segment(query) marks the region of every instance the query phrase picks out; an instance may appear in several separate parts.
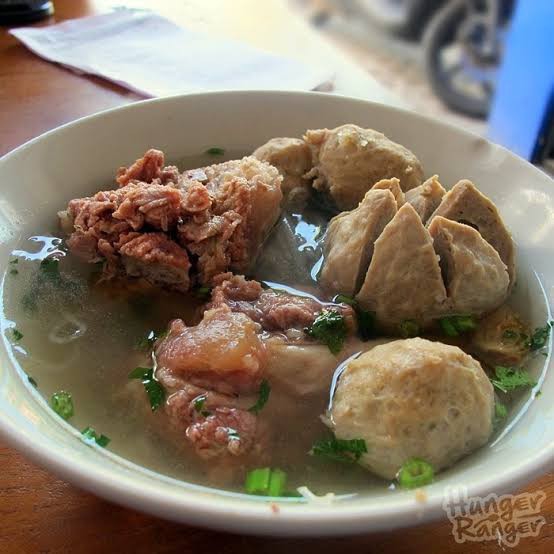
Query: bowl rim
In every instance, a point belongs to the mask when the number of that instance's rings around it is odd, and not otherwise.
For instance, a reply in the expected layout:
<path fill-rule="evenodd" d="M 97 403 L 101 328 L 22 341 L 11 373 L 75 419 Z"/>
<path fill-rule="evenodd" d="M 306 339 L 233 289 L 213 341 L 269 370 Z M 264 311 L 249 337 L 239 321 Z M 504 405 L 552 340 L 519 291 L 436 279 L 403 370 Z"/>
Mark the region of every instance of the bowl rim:
<path fill-rule="evenodd" d="M 88 460 L 80 462 L 59 455 L 54 444 L 39 443 L 11 422 L 2 409 L 0 413 L 0 435 L 11 445 L 35 462 L 79 487 L 117 503 L 171 520 L 207 527 L 253 534 L 312 536 L 339 535 L 396 528 L 432 520 L 445 515 L 442 505 L 444 495 L 434 494 L 423 503 L 417 501 L 413 493 L 403 492 L 398 494 L 398 502 L 385 506 L 374 503 L 336 503 L 331 506 L 310 503 L 280 504 L 277 511 L 272 501 L 249 501 L 243 498 L 229 500 L 222 495 L 216 501 L 206 493 L 184 490 L 175 491 L 157 490 L 156 481 L 143 479 L 137 482 L 125 475 L 109 478 L 112 472 Z M 28 141 L 0 157 L 0 165 L 7 160 L 24 152 L 36 143 L 46 140 L 53 134 L 83 125 L 92 120 L 107 118 L 114 112 L 138 110 L 150 105 L 175 101 L 194 102 L 194 98 L 210 96 L 216 101 L 218 97 L 240 96 L 244 102 L 252 96 L 322 97 L 333 102 L 347 101 L 395 113 L 465 137 L 483 141 L 526 164 L 531 171 L 544 175 L 539 169 L 500 145 L 495 144 L 472 132 L 422 114 L 398 107 L 344 95 L 314 92 L 264 90 L 243 91 L 212 91 L 181 94 L 139 101 L 94 113 L 56 127 Z M 515 466 L 505 468 L 497 474 L 481 478 L 467 485 L 468 495 L 500 494 L 514 489 L 536 477 L 554 462 L 554 441 Z M 548 372 L 553 361 L 550 351 L 545 364 Z"/>

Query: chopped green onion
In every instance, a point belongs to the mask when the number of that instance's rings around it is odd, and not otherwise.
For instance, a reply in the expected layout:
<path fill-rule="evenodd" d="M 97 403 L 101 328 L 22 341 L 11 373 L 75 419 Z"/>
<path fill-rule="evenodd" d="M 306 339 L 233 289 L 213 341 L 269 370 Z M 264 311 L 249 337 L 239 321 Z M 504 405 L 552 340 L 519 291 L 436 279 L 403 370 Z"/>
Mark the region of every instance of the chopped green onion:
<path fill-rule="evenodd" d="M 14 341 L 19 342 L 24 336 L 18 329 L 14 328 L 12 328 L 12 336 Z"/>
<path fill-rule="evenodd" d="M 263 468 L 258 468 L 248 472 L 245 481 L 245 491 L 249 494 L 276 497 L 281 497 L 286 495 L 285 490 L 287 479 L 287 474 L 283 471 L 279 469 Z"/>
<path fill-rule="evenodd" d="M 544 327 L 536 328 L 533 334 L 526 344 L 528 348 L 532 351 L 538 350 L 544 347 L 546 344 L 550 335 L 551 328 L 554 322 L 550 321 Z"/>
<path fill-rule="evenodd" d="M 427 462 L 418 458 L 412 458 L 404 463 L 397 474 L 397 479 L 399 484 L 402 488 L 409 489 L 421 487 L 430 484 L 434 478 L 434 471 L 432 466 Z"/>
<path fill-rule="evenodd" d="M 367 453 L 367 447 L 364 439 L 338 439 L 333 437 L 330 439 L 323 439 L 316 442 L 310 451 L 311 455 L 325 458 L 340 462 L 353 463 L 359 460 L 363 453 Z"/>
<path fill-rule="evenodd" d="M 245 484 L 245 489 L 248 494 L 266 495 L 269 488 L 271 473 L 271 468 L 259 468 L 249 471 L 247 474 Z"/>
<path fill-rule="evenodd" d="M 153 368 L 138 367 L 132 370 L 128 376 L 131 379 L 139 379 L 142 381 L 150 403 L 152 411 L 156 411 L 165 399 L 165 391 L 160 383 L 155 378 L 153 374 Z"/>
<path fill-rule="evenodd" d="M 206 154 L 213 155 L 224 155 L 225 151 L 223 148 L 219 147 L 209 147 L 205 152 Z"/>
<path fill-rule="evenodd" d="M 493 428 L 497 428 L 507 416 L 508 412 L 506 406 L 499 402 L 495 402 L 495 410 L 493 420 Z"/>
<path fill-rule="evenodd" d="M 344 317 L 336 311 L 326 309 L 321 311 L 315 319 L 313 323 L 309 328 L 305 329 L 306 334 L 327 345 L 332 354 L 338 354 L 342 348 L 347 335 L 347 327 Z"/>
<path fill-rule="evenodd" d="M 16 258 L 12 259 L 9 263 L 10 265 L 14 265 L 18 264 L 19 260 L 18 258 Z"/>
<path fill-rule="evenodd" d="M 282 496 L 286 485 L 287 478 L 287 474 L 283 471 L 279 469 L 276 469 L 271 472 L 268 490 L 268 496 L 275 497 Z"/>
<path fill-rule="evenodd" d="M 501 403 L 497 402 L 495 404 L 495 416 L 500 419 L 503 419 L 507 417 L 507 409 L 505 405 Z"/>
<path fill-rule="evenodd" d="M 65 391 L 60 391 L 53 394 L 50 400 L 50 405 L 53 410 L 61 417 L 65 420 L 69 420 L 74 414 L 74 408 L 71 394 Z"/>
<path fill-rule="evenodd" d="M 9 271 L 9 274 L 14 275 L 16 275 L 20 272 L 17 269 L 13 268 Z"/>
<path fill-rule="evenodd" d="M 406 320 L 401 322 L 399 326 L 399 330 L 401 338 L 412 338 L 417 336 L 420 332 L 420 328 L 418 324 L 415 320 Z"/>
<path fill-rule="evenodd" d="M 28 375 L 27 378 L 28 381 L 33 387 L 38 388 L 38 386 L 37 382 L 33 377 Z"/>
<path fill-rule="evenodd" d="M 512 391 L 519 388 L 529 388 L 536 385 L 536 381 L 532 379 L 525 369 L 500 366 L 495 366 L 495 377 L 491 379 L 492 384 L 498 389 L 505 393 Z"/>
<path fill-rule="evenodd" d="M 265 379 L 261 382 L 258 394 L 258 398 L 255 404 L 247 410 L 257 415 L 263 408 L 267 402 L 269 398 L 271 390 L 271 387 L 268 381 Z"/>
<path fill-rule="evenodd" d="M 473 316 L 469 315 L 458 315 L 454 316 L 450 316 L 439 319 L 439 324 L 444 334 L 450 337 L 456 337 L 461 334 L 475 330 L 477 328 L 477 324 Z"/>
<path fill-rule="evenodd" d="M 539 388 L 535 394 L 535 398 L 536 398 L 542 395 L 542 392 Z"/>
<path fill-rule="evenodd" d="M 85 441 L 90 442 L 94 442 L 99 446 L 105 448 L 109 444 L 110 440 L 108 437 L 102 434 L 99 437 L 96 432 L 91 426 L 85 428 L 82 432 L 83 438 L 84 436 Z"/>

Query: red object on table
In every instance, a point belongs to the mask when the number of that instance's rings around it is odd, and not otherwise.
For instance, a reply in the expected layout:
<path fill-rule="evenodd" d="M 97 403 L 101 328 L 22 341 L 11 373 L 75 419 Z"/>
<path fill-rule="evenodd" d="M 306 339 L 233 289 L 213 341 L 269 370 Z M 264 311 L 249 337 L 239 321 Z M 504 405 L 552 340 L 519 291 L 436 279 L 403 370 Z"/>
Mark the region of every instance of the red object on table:
<path fill-rule="evenodd" d="M 31 463 L 11 447 L 0 442 L 0 554 L 131 552 L 135 554 L 172 552 L 202 554 L 222 553 L 229 554 L 269 553 L 308 554 L 391 552 L 400 554 L 409 552 L 431 554 L 511 552 L 494 541 L 457 544 L 452 535 L 451 524 L 446 520 L 409 529 L 348 538 L 300 539 L 279 539 L 247 537 L 216 532 L 168 522 L 111 504 L 62 481 Z M 0 35 L 0 155 L 44 132 L 69 121 L 105 109 L 129 103 L 140 99 L 136 94 L 97 78 L 82 77 L 37 57 L 2 29 Z M 546 523 L 537 538 L 523 538 L 513 552 L 553 553 L 554 546 L 554 473 L 550 473 L 525 487 L 530 492 L 542 490 L 548 495 L 541 508 Z M 97 13 L 95 1 L 57 0 L 55 21 Z"/>

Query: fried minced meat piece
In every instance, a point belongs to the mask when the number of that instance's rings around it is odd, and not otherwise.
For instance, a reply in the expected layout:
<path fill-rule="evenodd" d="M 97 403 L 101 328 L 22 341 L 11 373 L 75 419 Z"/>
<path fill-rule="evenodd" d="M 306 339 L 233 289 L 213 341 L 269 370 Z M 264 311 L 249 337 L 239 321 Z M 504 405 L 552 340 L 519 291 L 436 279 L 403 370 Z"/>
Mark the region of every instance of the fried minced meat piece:
<path fill-rule="evenodd" d="M 230 270 L 245 271 L 255 259 L 260 247 L 279 216 L 282 195 L 280 185 L 282 179 L 277 170 L 268 164 L 251 157 L 231 161 L 179 174 L 173 166 L 164 167 L 163 152 L 151 150 L 127 169 L 119 171 L 117 179 L 120 189 L 101 191 L 90 197 L 71 200 L 67 210 L 59 213 L 62 228 L 69 233 L 68 246 L 71 252 L 87 262 L 105 261 L 104 279 L 120 274 L 145 276 L 152 282 L 185 291 L 191 283 L 191 269 L 195 270 L 197 283 L 208 284 L 216 274 Z M 121 251 L 121 238 L 131 232 L 158 236 L 140 241 L 141 249 L 135 249 L 133 257 Z M 174 260 L 166 264 L 167 258 L 153 253 L 146 245 L 154 245 L 166 252 L 171 252 Z M 136 254 L 148 257 L 141 261 Z M 161 243 L 160 232 L 165 238 Z M 192 174 L 202 180 L 193 179 Z"/>

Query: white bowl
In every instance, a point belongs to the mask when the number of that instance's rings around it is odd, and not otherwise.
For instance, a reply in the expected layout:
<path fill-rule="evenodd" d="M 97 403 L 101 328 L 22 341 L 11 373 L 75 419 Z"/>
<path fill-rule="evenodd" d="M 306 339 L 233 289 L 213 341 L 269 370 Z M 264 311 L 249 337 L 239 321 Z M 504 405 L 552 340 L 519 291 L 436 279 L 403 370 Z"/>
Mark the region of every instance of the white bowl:
<path fill-rule="evenodd" d="M 87 195 L 113 180 L 114 169 L 134 160 L 151 146 L 162 149 L 170 160 L 197 154 L 214 144 L 236 151 L 249 151 L 273 136 L 300 136 L 306 128 L 332 127 L 348 122 L 377 129 L 415 152 L 429 174 L 438 173 L 448 188 L 461 178 L 469 178 L 496 203 L 517 243 L 523 296 L 529 298 L 533 323 L 542 325 L 549 318 L 554 292 L 554 190 L 551 178 L 504 149 L 474 135 L 416 114 L 359 100 L 317 93 L 251 92 L 224 92 L 189 95 L 146 101 L 108 111 L 65 125 L 25 144 L 0 160 L 0 246 L 5 269 L 11 248 L 38 228 L 52 228 L 56 211 L 72 198 Z M 24 379 L 8 346 L 4 321 L 0 373 L 0 430 L 5 439 L 38 463 L 83 488 L 121 504 L 181 522 L 247 533 L 282 535 L 335 535 L 405 526 L 440 516 L 445 487 L 465 485 L 469 495 L 500 494 L 512 490 L 545 471 L 554 459 L 554 377 L 547 371 L 540 374 L 542 397 L 520 401 L 529 406 L 518 414 L 496 441 L 443 474 L 426 490 L 426 501 L 418 500 L 414 492 L 392 492 L 387 490 L 329 504 L 282 501 L 277 509 L 265 500 L 192 485 L 148 471 L 106 450 L 84 444 L 78 433 L 51 412 L 44 400 Z"/>

